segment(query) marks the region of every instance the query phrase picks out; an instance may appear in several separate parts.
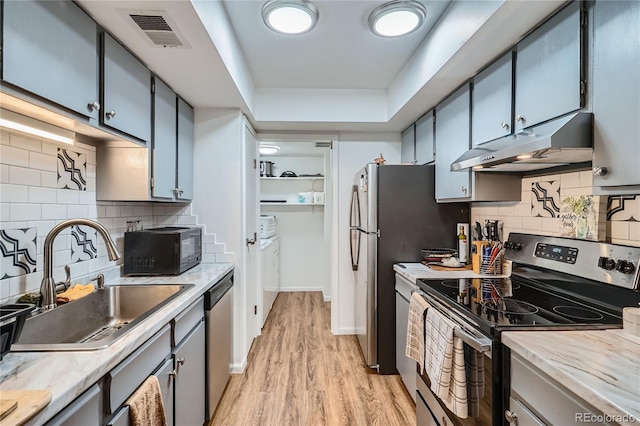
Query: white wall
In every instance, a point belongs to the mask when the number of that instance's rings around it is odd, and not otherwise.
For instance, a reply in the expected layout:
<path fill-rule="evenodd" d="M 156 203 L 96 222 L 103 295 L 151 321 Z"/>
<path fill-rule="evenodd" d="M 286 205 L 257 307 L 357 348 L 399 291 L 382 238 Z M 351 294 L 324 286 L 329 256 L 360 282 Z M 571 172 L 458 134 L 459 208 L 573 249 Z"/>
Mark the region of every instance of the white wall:
<path fill-rule="evenodd" d="M 367 163 L 373 162 L 381 153 L 389 163 L 400 163 L 400 142 L 391 141 L 362 140 L 353 136 L 350 140 L 341 140 L 334 144 L 333 163 L 333 180 L 334 200 L 336 201 L 333 230 L 332 255 L 332 333 L 337 334 L 354 334 L 355 330 L 354 305 L 354 286 L 353 273 L 350 261 L 349 233 L 349 215 L 351 190 L 356 172 Z"/>
<path fill-rule="evenodd" d="M 193 213 L 197 215 L 199 223 L 206 225 L 207 229 L 217 233 L 218 241 L 225 242 L 228 251 L 238 254 L 245 250 L 242 241 L 242 181 L 244 173 L 242 165 L 242 114 L 239 110 L 195 109 L 194 181 L 194 190 Z M 234 368 L 241 370 L 246 363 L 246 359 L 253 337 L 248 335 L 245 313 L 246 287 L 245 279 L 242 275 L 242 256 L 236 255 L 238 266 L 235 270 L 234 291 Z"/>

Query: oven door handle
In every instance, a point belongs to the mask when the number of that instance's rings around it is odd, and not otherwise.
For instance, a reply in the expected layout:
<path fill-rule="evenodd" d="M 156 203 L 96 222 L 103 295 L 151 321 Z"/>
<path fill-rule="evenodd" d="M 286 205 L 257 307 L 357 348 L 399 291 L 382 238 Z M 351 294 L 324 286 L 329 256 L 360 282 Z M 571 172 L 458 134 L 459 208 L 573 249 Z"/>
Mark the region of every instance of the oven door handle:
<path fill-rule="evenodd" d="M 416 292 L 428 301 L 432 306 L 432 307 L 452 321 L 453 321 L 456 326 L 454 329 L 454 334 L 469 346 L 481 353 L 491 352 L 492 348 L 492 341 L 488 338 L 484 336 L 479 336 L 475 333 L 473 334 L 466 329 L 469 327 L 464 325 L 465 321 L 456 317 L 452 314 L 445 311 L 446 307 L 434 297 L 421 291 Z"/>

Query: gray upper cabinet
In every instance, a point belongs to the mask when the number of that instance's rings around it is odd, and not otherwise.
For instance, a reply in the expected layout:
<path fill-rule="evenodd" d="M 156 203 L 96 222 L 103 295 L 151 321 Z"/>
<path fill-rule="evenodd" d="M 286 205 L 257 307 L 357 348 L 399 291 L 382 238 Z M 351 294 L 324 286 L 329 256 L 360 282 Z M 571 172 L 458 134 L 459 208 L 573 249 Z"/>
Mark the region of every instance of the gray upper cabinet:
<path fill-rule="evenodd" d="M 511 134 L 513 117 L 513 53 L 509 52 L 473 78 L 472 112 L 472 143 L 474 147 L 482 143 L 507 135 Z"/>
<path fill-rule="evenodd" d="M 515 120 L 516 132 L 525 128 L 579 109 L 581 105 L 581 18 L 580 1 L 575 1 L 554 16 L 517 45 L 515 88 Z"/>
<path fill-rule="evenodd" d="M 430 163 L 435 161 L 434 128 L 434 113 L 432 109 L 415 123 L 415 162 L 420 165 Z"/>
<path fill-rule="evenodd" d="M 103 73 L 102 77 L 103 85 L 101 117 L 101 123 L 146 142 L 151 141 L 151 73 L 146 67 L 114 39 L 106 33 L 103 36 Z"/>
<path fill-rule="evenodd" d="M 176 148 L 177 123 L 176 118 L 176 93 L 160 80 L 154 77 L 154 126 L 152 162 L 153 178 L 152 197 L 173 199 L 176 192 L 176 167 L 177 163 Z"/>
<path fill-rule="evenodd" d="M 90 118 L 98 119 L 98 70 L 97 27 L 95 22 L 71 1 L 6 1 L 2 3 L 4 8 L 3 31 L 3 80 Z"/>
<path fill-rule="evenodd" d="M 413 124 L 403 131 L 401 137 L 401 163 L 415 163 L 415 124 Z"/>
<path fill-rule="evenodd" d="M 187 201 L 193 199 L 193 157 L 194 141 L 195 137 L 194 132 L 194 112 L 192 107 L 186 103 L 183 99 L 178 98 L 178 118 L 177 159 L 178 163 L 177 174 L 177 199 Z"/>
<path fill-rule="evenodd" d="M 638 162 L 640 155 L 640 121 L 637 116 L 640 109 L 640 27 L 640 1 L 597 1 L 594 10 L 593 79 L 594 144 L 594 174 L 593 181 L 594 187 L 600 187 L 600 193 L 640 193 L 640 169 Z"/>
<path fill-rule="evenodd" d="M 470 189 L 471 175 L 469 170 L 451 172 L 449 165 L 470 148 L 470 93 L 469 84 L 465 84 L 436 107 L 437 118 L 436 125 L 436 153 L 437 153 L 435 174 L 436 186 L 436 200 L 459 199 L 468 199 L 471 193 Z"/>

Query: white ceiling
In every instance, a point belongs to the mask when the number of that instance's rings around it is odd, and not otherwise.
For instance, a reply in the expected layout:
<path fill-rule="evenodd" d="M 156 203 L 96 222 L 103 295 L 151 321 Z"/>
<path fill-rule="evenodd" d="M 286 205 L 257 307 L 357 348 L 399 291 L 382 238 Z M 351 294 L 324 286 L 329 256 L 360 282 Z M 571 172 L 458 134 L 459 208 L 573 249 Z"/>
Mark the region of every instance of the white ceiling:
<path fill-rule="evenodd" d="M 263 23 L 261 15 L 262 1 L 224 0 L 223 4 L 256 87 L 261 88 L 365 89 L 387 89 L 411 55 L 428 33 L 447 6 L 448 0 L 420 1 L 428 9 L 425 24 L 418 30 L 404 37 L 384 38 L 375 35 L 368 29 L 368 15 L 383 2 L 368 0 L 316 0 L 320 18 L 317 25 L 311 32 L 296 36 L 282 35 L 268 29 Z"/>
<path fill-rule="evenodd" d="M 396 39 L 386 39 L 374 36 L 368 29 L 367 18 L 370 11 L 386 0 L 316 0 L 320 13 L 320 21 L 312 32 L 302 36 L 280 36 L 265 28 L 260 17 L 261 0 L 128 0 L 78 0 L 81 6 L 195 108 L 240 108 L 258 132 L 307 132 L 341 134 L 345 132 L 390 132 L 394 134 L 405 128 L 488 63 L 514 44 L 536 25 L 563 4 L 566 0 L 456 0 L 449 3 L 443 0 L 425 1 L 428 17 L 427 26 L 414 34 Z M 131 10 L 166 12 L 190 45 L 188 49 L 154 47 L 130 22 L 122 9 Z"/>

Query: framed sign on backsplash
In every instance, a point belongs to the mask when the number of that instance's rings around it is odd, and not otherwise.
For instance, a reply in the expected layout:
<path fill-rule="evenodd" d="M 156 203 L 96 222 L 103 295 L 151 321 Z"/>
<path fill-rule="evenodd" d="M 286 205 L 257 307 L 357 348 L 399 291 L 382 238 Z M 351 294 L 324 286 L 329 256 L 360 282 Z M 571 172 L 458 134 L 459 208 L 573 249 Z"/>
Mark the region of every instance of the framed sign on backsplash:
<path fill-rule="evenodd" d="M 598 229 L 599 223 L 598 219 L 599 209 L 597 208 L 599 201 L 599 196 L 584 195 L 578 196 L 571 196 L 563 198 L 561 202 L 560 221 L 561 232 L 562 236 L 581 239 L 598 240 Z"/>

